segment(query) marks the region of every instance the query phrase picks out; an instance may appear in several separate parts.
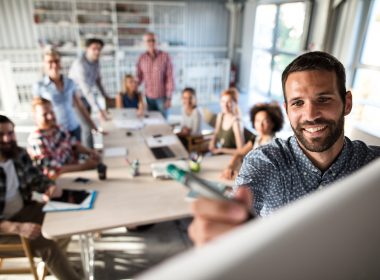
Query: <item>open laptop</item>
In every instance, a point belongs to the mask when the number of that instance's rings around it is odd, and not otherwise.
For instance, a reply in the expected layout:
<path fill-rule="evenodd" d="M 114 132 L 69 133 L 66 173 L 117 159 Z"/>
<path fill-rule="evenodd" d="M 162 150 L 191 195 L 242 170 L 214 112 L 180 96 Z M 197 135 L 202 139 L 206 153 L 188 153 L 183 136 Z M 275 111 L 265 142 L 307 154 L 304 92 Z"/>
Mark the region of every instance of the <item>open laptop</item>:
<path fill-rule="evenodd" d="M 149 147 L 156 159 L 163 159 L 170 158 L 174 158 L 175 156 L 174 152 L 167 146 L 163 146 L 161 147 Z"/>
<path fill-rule="evenodd" d="M 331 279 L 337 280 L 356 279 L 380 279 L 380 225 L 379 221 L 380 205 L 380 158 L 347 178 L 278 210 L 269 217 L 254 220 L 229 233 L 201 248 L 193 249 L 168 261 L 149 271 L 138 279 L 142 280 L 165 279 L 179 279 L 183 280 L 192 279 L 203 280 L 244 279 L 306 279 L 310 280 Z"/>

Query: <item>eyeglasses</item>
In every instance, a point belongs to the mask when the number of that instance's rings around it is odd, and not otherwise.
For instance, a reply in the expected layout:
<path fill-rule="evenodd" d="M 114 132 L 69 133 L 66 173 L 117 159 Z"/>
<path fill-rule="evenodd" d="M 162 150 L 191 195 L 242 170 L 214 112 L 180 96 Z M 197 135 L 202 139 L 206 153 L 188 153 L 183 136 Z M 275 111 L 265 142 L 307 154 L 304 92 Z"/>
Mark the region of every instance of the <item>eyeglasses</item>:
<path fill-rule="evenodd" d="M 56 63 L 54 64 L 59 64 L 60 62 L 60 60 L 58 59 L 55 59 L 51 60 L 47 60 L 46 63 L 51 64 Z"/>
<path fill-rule="evenodd" d="M 146 42 L 155 42 L 157 40 L 153 39 L 150 39 L 146 40 Z"/>

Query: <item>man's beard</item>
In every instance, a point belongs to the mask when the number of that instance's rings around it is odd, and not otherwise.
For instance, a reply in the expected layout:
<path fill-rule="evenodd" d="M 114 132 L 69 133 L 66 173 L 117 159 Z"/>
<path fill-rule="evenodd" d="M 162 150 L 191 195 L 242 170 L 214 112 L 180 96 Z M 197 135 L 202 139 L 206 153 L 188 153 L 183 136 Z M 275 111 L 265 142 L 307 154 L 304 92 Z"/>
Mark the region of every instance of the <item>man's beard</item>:
<path fill-rule="evenodd" d="M 313 121 L 306 121 L 302 124 L 298 124 L 296 128 L 292 127 L 297 139 L 302 145 L 305 149 L 311 152 L 323 152 L 329 149 L 335 144 L 342 134 L 344 130 L 344 115 L 343 113 L 337 122 L 330 120 L 320 118 Z M 313 138 L 309 140 L 304 136 L 305 130 L 301 128 L 308 125 L 326 125 L 328 132 L 327 136 L 323 137 L 319 137 Z"/>
<path fill-rule="evenodd" d="M 16 141 L 12 141 L 8 143 L 1 143 L 0 146 L 0 154 L 3 158 L 8 159 L 12 159 L 16 157 L 18 153 L 18 147 Z"/>

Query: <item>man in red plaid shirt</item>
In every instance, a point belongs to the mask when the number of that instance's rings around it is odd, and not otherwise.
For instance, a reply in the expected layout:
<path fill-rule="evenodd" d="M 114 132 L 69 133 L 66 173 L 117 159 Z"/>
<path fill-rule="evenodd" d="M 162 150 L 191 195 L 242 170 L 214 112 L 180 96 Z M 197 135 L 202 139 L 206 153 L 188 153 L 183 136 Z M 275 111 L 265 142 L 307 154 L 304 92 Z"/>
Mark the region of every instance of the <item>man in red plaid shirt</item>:
<path fill-rule="evenodd" d="M 144 82 L 146 101 L 147 99 L 148 110 L 160 111 L 166 118 L 168 108 L 170 108 L 171 104 L 172 93 L 174 88 L 173 69 L 172 63 L 169 54 L 156 48 L 156 37 L 154 33 L 150 32 L 144 35 L 144 41 L 146 45 L 147 51 L 140 56 L 137 63 L 137 73 L 138 85 Z"/>
<path fill-rule="evenodd" d="M 85 147 L 73 138 L 71 138 L 68 132 L 64 129 L 56 124 L 56 118 L 50 101 L 40 97 L 35 97 L 32 103 L 32 109 L 37 129 L 31 133 L 28 139 L 28 153 L 37 166 L 42 170 L 44 174 L 51 179 L 56 179 L 60 174 L 64 173 L 91 169 L 95 169 L 100 162 L 100 156 L 95 150 Z M 87 155 L 87 159 L 83 162 L 78 162 L 78 154 L 83 154 Z"/>

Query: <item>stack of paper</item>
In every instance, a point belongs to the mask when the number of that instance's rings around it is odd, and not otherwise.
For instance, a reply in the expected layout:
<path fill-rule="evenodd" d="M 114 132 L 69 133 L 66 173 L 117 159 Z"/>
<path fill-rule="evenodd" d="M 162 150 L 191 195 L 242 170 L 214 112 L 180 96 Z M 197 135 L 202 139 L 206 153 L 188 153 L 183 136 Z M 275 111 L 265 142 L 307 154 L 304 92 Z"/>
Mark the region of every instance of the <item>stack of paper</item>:
<path fill-rule="evenodd" d="M 112 147 L 104 149 L 104 157 L 124 157 L 127 153 L 127 148 L 123 147 Z"/>
<path fill-rule="evenodd" d="M 133 130 L 137 130 L 142 128 L 144 127 L 144 123 L 140 120 L 139 119 L 127 120 L 121 120 L 115 119 L 113 122 L 117 128 L 121 128 Z"/>

